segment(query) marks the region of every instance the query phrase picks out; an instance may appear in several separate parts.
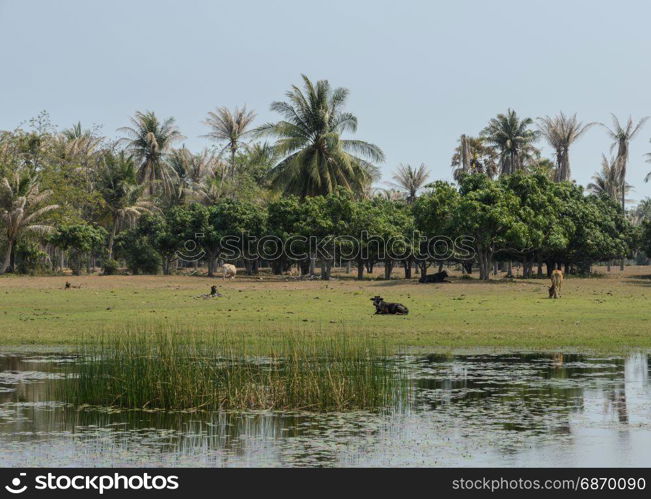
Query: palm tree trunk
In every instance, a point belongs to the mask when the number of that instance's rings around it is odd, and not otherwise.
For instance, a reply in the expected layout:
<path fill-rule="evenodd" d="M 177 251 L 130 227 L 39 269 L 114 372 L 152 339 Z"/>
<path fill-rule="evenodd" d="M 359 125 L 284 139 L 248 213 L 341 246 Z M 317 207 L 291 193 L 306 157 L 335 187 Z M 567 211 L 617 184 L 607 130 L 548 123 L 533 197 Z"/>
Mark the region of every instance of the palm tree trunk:
<path fill-rule="evenodd" d="M 0 269 L 0 274 L 4 274 L 8 269 L 10 265 L 11 261 L 11 258 L 14 242 L 13 240 L 8 240 L 4 260 L 1 268 Z"/>
<path fill-rule="evenodd" d="M 231 179 L 233 179 L 235 175 L 235 169 L 236 169 L 235 165 L 236 151 L 236 147 L 234 146 L 232 147 L 231 148 L 231 156 L 230 175 Z"/>
<path fill-rule="evenodd" d="M 16 245 L 15 242 L 12 246 L 11 250 L 9 268 L 8 270 L 11 272 L 15 272 L 16 266 Z"/>
<path fill-rule="evenodd" d="M 626 170 L 626 164 L 623 158 L 621 168 L 621 201 L 622 205 L 623 215 L 626 216 L 625 206 L 626 184 L 625 178 Z M 624 265 L 625 261 L 623 255 L 620 261 L 620 271 L 624 271 Z"/>
<path fill-rule="evenodd" d="M 569 181 L 571 176 L 570 166 L 569 159 L 569 149 L 565 148 L 563 152 L 563 172 L 564 176 L 563 180 L 565 181 Z"/>
<path fill-rule="evenodd" d="M 563 164 L 561 150 L 557 148 L 556 153 L 556 171 L 554 177 L 554 181 L 559 183 L 562 179 L 562 174 Z"/>
<path fill-rule="evenodd" d="M 108 250 L 107 248 L 108 255 L 107 259 L 109 259 L 109 260 L 113 258 L 113 250 L 114 242 L 117 231 L 117 221 L 116 221 L 113 226 L 112 230 L 109 236 L 108 245 Z"/>
<path fill-rule="evenodd" d="M 462 170 L 467 173 L 470 169 L 469 160 L 469 150 L 466 136 L 464 133 L 461 137 L 461 156 Z"/>

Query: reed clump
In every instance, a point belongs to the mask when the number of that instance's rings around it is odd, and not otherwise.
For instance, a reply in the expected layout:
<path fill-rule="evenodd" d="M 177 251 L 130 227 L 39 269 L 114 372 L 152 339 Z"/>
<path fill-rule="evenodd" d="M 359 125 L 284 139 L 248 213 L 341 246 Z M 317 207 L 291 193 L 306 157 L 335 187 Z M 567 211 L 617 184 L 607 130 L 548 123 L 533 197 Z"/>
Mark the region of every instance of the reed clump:
<path fill-rule="evenodd" d="M 64 400 L 68 403 L 109 406 L 133 409 L 193 410 L 254 409 L 332 411 L 382 408 L 398 403 L 406 396 L 408 384 L 400 368 L 391 359 L 384 344 L 367 336 L 355 336 L 343 333 L 325 338 L 297 333 L 289 333 L 272 341 L 252 342 L 243 337 L 223 333 L 209 335 L 189 333 L 159 326 L 145 330 L 128 328 L 118 334 L 106 335 L 84 345 L 80 353 L 80 362 L 71 367 L 62 386 Z"/>

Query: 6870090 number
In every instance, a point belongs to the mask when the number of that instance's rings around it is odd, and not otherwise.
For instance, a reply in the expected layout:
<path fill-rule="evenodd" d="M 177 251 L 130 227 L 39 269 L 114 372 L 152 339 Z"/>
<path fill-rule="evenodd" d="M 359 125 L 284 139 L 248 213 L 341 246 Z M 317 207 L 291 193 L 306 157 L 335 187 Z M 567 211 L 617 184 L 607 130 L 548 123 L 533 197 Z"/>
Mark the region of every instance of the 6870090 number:
<path fill-rule="evenodd" d="M 587 477 L 579 479 L 578 489 L 583 490 L 646 490 L 646 481 L 644 477 L 638 478 L 631 477 L 627 478 L 622 477 L 618 478 L 610 477 L 596 477 L 590 478 Z"/>

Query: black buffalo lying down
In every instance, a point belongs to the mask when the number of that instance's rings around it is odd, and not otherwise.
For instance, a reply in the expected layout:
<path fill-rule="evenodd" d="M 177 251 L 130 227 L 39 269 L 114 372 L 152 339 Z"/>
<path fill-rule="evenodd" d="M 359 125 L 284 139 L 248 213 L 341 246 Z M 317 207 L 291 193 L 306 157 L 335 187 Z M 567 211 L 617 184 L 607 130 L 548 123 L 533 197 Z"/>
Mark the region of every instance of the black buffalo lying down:
<path fill-rule="evenodd" d="M 423 275 L 419 280 L 420 283 L 432 283 L 447 282 L 451 282 L 447 278 L 448 274 L 445 270 L 443 271 L 429 275 Z"/>
<path fill-rule="evenodd" d="M 392 303 L 384 302 L 383 298 L 379 296 L 374 296 L 376 297 L 370 299 L 373 303 L 376 308 L 375 314 L 383 314 L 404 315 L 408 315 L 408 309 L 404 305 L 397 303 Z"/>

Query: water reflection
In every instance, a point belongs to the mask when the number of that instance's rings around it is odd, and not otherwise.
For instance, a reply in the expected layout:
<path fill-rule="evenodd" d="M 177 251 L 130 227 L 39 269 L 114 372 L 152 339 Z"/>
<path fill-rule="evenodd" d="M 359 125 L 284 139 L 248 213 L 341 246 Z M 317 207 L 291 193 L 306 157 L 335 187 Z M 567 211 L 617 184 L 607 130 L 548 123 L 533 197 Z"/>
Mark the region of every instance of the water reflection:
<path fill-rule="evenodd" d="M 0 354 L 0 463 L 6 466 L 266 466 L 435 466 L 440 465 L 531 466 L 651 466 L 651 393 L 648 376 L 648 354 L 636 353 L 623 357 L 612 357 L 554 353 L 403 356 L 395 360 L 408 368 L 414 388 L 409 407 L 378 413 L 361 412 L 321 414 L 260 412 L 203 414 L 150 412 L 71 407 L 51 399 L 52 386 L 60 381 L 61 364 L 76 361 L 72 356 L 50 355 Z"/>

